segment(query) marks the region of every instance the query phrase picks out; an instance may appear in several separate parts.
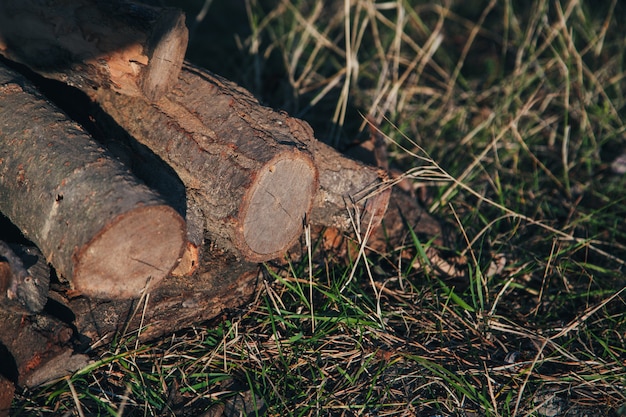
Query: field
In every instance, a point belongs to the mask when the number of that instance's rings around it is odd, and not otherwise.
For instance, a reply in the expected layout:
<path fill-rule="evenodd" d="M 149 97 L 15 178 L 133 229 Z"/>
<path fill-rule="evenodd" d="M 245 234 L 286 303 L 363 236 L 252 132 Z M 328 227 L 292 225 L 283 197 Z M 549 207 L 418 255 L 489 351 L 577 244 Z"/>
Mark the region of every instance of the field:
<path fill-rule="evenodd" d="M 326 248 L 320 238 L 302 239 L 303 257 L 265 265 L 265 276 L 253 301 L 216 319 L 147 346 L 138 345 L 132 328 L 110 347 L 94 349 L 95 364 L 62 381 L 17 396 L 12 415 L 207 416 L 263 415 L 284 416 L 626 416 L 626 281 L 623 274 L 626 263 L 626 124 L 626 5 L 617 0 L 450 1 L 298 0 L 212 2 L 205 17 L 200 13 L 203 0 L 186 3 L 192 29 L 191 60 L 248 88 L 266 103 L 310 122 L 318 138 L 344 151 L 369 137 L 364 120 L 369 115 L 384 135 L 389 164 L 433 216 L 446 225 L 445 244 L 407 230 L 405 242 L 361 255 Z"/>

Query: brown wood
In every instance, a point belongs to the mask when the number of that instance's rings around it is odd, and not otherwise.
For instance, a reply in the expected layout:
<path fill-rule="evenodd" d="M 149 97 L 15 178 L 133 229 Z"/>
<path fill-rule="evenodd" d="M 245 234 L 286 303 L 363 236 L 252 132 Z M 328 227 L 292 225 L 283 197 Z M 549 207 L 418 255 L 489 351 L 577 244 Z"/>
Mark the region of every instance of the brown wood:
<path fill-rule="evenodd" d="M 165 277 L 178 261 L 185 238 L 185 225 L 181 216 L 155 193 L 136 180 L 121 163 L 112 158 L 89 137 L 81 128 L 48 102 L 22 76 L 0 65 L 0 209 L 31 240 L 38 246 L 60 275 L 68 279 L 76 290 L 91 296 L 121 298 L 138 297 L 148 284 L 153 284 Z"/>
<path fill-rule="evenodd" d="M 140 299 L 134 300 L 96 300 L 86 297 L 71 298 L 71 293 L 66 294 L 62 291 L 53 293 L 55 298 L 73 312 L 76 318 L 75 325 L 82 337 L 105 344 L 110 343 L 116 335 L 136 335 L 142 342 L 188 329 L 195 324 L 214 318 L 249 301 L 257 289 L 260 267 L 254 263 L 243 262 L 227 252 L 216 250 L 211 252 L 212 257 L 206 257 L 193 276 L 170 276 L 164 280 L 148 294 Z"/>
<path fill-rule="evenodd" d="M 168 277 L 141 298 L 134 300 L 102 300 L 77 295 L 68 285 L 56 283 L 52 286 L 45 310 L 38 315 L 26 316 L 0 310 L 0 371 L 9 377 L 9 381 L 0 381 L 0 387 L 8 389 L 6 398 L 0 398 L 0 405 L 9 405 L 14 382 L 22 387 L 31 388 L 68 375 L 88 365 L 91 359 L 80 351 L 86 348 L 105 345 L 120 337 L 138 337 L 142 342 L 189 328 L 193 324 L 214 318 L 248 301 L 256 291 L 256 283 L 261 272 L 257 264 L 238 261 L 231 255 L 221 251 L 213 251 L 213 256 L 203 263 L 193 277 Z M 27 270 L 35 278 L 50 274 L 42 255 L 35 248 L 23 247 L 15 252 L 26 262 L 29 257 L 35 256 L 36 260 Z"/>
<path fill-rule="evenodd" d="M 0 343 L 6 347 L 7 351 L 2 357 L 3 365 L 10 363 L 14 367 L 15 381 L 19 386 L 33 387 L 70 374 L 87 365 L 90 360 L 87 355 L 73 353 L 71 341 L 74 333 L 70 325 L 48 315 L 41 315 L 25 317 L 0 311 L 1 327 L 3 331 L 0 335 Z"/>
<path fill-rule="evenodd" d="M 290 214 L 293 239 L 286 239 L 285 223 L 279 218 L 288 207 L 276 200 L 275 192 L 261 194 L 271 198 L 247 206 L 262 207 L 275 205 L 278 211 L 277 215 L 248 222 L 252 226 L 244 239 L 222 227 L 214 228 L 238 210 L 236 203 L 233 207 L 231 198 L 242 194 L 219 178 L 215 178 L 215 173 L 230 168 L 205 169 L 205 165 L 224 166 L 224 157 L 234 158 L 229 142 L 237 141 L 237 159 L 241 152 L 262 156 L 270 148 L 288 146 L 295 155 L 310 155 L 319 172 L 319 187 L 315 194 L 308 222 L 335 227 L 345 231 L 353 229 L 349 210 L 356 211 L 362 221 L 375 227 L 379 224 L 386 209 L 391 189 L 386 186 L 386 172 L 345 157 L 331 147 L 316 140 L 309 125 L 305 122 L 264 107 L 247 91 L 212 73 L 186 65 L 183 69 L 179 85 L 159 103 L 152 105 L 141 100 L 117 95 L 108 91 L 101 91 L 97 98 L 102 108 L 135 138 L 147 146 L 175 169 L 191 194 L 200 200 L 211 236 L 220 246 L 229 248 L 228 241 L 233 240 L 249 260 L 269 259 L 283 253 L 301 232 L 302 215 Z M 293 200 L 310 192 L 310 174 L 300 174 L 289 164 L 275 165 L 274 169 L 284 169 L 285 183 L 278 183 L 285 193 L 283 199 Z M 262 257 L 246 248 L 246 239 L 256 238 L 258 248 L 272 243 L 260 240 L 266 237 L 273 240 L 276 250 L 267 257 Z M 221 212 L 214 209 L 218 201 L 224 205 Z M 197 155 L 204 149 L 203 157 L 190 158 L 186 155 Z M 263 209 L 254 214 L 260 218 L 267 209 Z M 216 187 L 228 193 L 216 194 Z M 219 144 L 209 139 L 218 136 Z M 220 152 L 221 158 L 213 158 Z M 264 230 L 268 233 L 254 232 Z"/>
<path fill-rule="evenodd" d="M 179 83 L 157 103 L 151 104 L 139 98 L 120 95 L 108 90 L 99 90 L 96 98 L 104 111 L 137 140 L 172 167 L 185 185 L 188 202 L 195 201 L 205 221 L 206 238 L 218 246 L 251 261 L 264 261 L 281 256 L 301 235 L 304 221 L 310 213 L 313 197 L 317 188 L 317 169 L 299 131 L 294 131 L 286 121 L 289 117 L 261 106 L 248 92 L 228 81 L 202 70 L 187 65 L 181 73 Z"/>
<path fill-rule="evenodd" d="M 306 132 L 303 136 L 318 168 L 320 186 L 315 198 L 310 220 L 311 224 L 333 227 L 343 231 L 354 231 L 363 234 L 369 226 L 374 229 L 379 226 L 386 212 L 391 192 L 391 185 L 386 170 L 374 167 L 348 157 L 320 141 L 316 140 L 309 125 L 301 120 L 290 118 L 289 123 Z"/>
<path fill-rule="evenodd" d="M 56 0 L 43 2 L 31 0 L 3 0 L 0 4 L 0 52 L 8 58 L 26 65 L 50 78 L 56 79 L 85 90 L 106 87 L 125 94 L 142 95 L 153 101 L 158 100 L 176 81 L 182 65 L 188 40 L 184 13 L 174 9 L 158 9 L 135 3 L 120 1 L 75 0 L 71 2 Z"/>
<path fill-rule="evenodd" d="M 24 315 L 5 310 L 0 310 L 0 371 L 7 379 L 0 381 L 0 390 L 4 389 L 10 393 L 16 384 L 22 387 L 32 387 L 67 375 L 87 365 L 90 360 L 86 355 L 75 353 L 73 340 L 76 335 L 71 322 L 72 313 L 59 304 L 46 298 L 47 303 L 44 311 L 36 315 Z M 34 247 L 15 245 L 10 246 L 26 267 L 28 273 L 33 279 L 45 281 L 49 280 L 50 270 L 42 254 Z M 1 402 L 10 397 L 0 399 L 0 406 L 9 404 Z M 56 315 L 50 313 L 55 311 Z"/>

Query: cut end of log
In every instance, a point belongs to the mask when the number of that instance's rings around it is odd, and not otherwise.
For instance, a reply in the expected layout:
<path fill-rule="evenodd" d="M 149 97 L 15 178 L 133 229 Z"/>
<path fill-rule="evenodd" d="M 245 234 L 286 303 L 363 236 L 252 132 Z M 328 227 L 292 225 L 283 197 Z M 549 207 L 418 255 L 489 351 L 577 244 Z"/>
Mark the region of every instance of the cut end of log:
<path fill-rule="evenodd" d="M 311 160 L 305 154 L 297 152 L 283 154 L 266 164 L 258 174 L 255 182 L 255 186 L 250 189 L 244 200 L 247 204 L 243 204 L 240 214 L 242 228 L 239 238 L 244 240 L 245 244 L 240 244 L 244 256 L 251 261 L 261 261 L 271 259 L 282 255 L 288 248 L 292 246 L 303 231 L 303 225 L 311 209 L 312 197 L 316 191 L 318 183 L 317 171 Z"/>
<path fill-rule="evenodd" d="M 162 279 L 169 273 L 179 260 L 186 237 L 186 229 L 184 221 L 172 207 L 160 205 L 137 208 L 120 216 L 74 255 L 75 264 L 72 286 L 83 295 L 99 298 L 137 298 L 147 289 Z"/>
<path fill-rule="evenodd" d="M 166 93 L 176 82 L 181 71 L 188 42 L 188 31 L 186 26 L 184 13 L 178 10 L 171 9 L 166 11 L 160 16 L 153 29 L 153 33 L 149 43 L 149 64 L 143 71 L 140 86 L 144 95 L 151 101 L 156 101 Z"/>

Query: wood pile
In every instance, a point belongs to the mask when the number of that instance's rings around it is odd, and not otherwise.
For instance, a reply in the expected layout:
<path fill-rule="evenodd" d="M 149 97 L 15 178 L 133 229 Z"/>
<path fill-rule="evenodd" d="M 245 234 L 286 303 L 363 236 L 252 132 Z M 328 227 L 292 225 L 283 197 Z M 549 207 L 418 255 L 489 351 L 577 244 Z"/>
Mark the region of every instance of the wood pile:
<path fill-rule="evenodd" d="M 140 340 L 148 340 L 183 329 L 245 303 L 253 295 L 260 272 L 259 263 L 282 257 L 300 239 L 305 223 L 349 233 L 354 231 L 354 212 L 362 230 L 381 224 L 391 203 L 394 224 L 400 223 L 399 200 L 416 228 L 433 236 L 440 233 L 437 224 L 410 197 L 392 197 L 387 171 L 348 158 L 316 139 L 309 124 L 263 106 L 248 91 L 227 80 L 183 61 L 188 40 L 182 12 L 155 8 L 124 1 L 103 2 L 87 0 L 37 2 L 12 0 L 0 3 L 0 117 L 0 210 L 30 243 L 0 245 L 0 348 L 4 351 L 0 382 L 0 409 L 10 403 L 14 387 L 32 387 L 75 371 L 85 365 L 89 358 L 80 351 L 86 346 L 109 343 L 118 334 L 133 331 Z"/>

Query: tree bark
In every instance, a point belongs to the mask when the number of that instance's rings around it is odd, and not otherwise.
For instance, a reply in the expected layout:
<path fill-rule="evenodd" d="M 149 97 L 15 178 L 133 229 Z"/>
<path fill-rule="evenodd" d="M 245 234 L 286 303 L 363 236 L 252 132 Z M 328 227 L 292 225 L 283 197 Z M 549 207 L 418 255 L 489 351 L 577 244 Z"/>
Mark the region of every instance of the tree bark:
<path fill-rule="evenodd" d="M 141 100 L 121 96 L 105 90 L 100 91 L 96 98 L 102 109 L 137 140 L 147 146 L 175 169 L 190 192 L 197 193 L 203 180 L 207 186 L 219 182 L 209 179 L 215 175 L 200 168 L 217 152 L 210 150 L 218 145 L 208 141 L 200 142 L 194 137 L 217 136 L 221 146 L 237 139 L 237 151 L 247 139 L 248 152 L 262 154 L 265 147 L 287 145 L 311 156 L 319 172 L 319 187 L 315 193 L 311 212 L 307 219 L 311 223 L 338 227 L 343 230 L 351 230 L 353 226 L 348 209 L 358 210 L 364 222 L 371 222 L 374 227 L 380 223 L 389 199 L 390 189 L 384 187 L 386 173 L 345 157 L 332 148 L 316 140 L 308 123 L 264 107 L 246 90 L 205 70 L 186 65 L 183 69 L 180 82 L 173 91 L 158 103 L 152 105 Z M 213 192 L 203 192 L 202 204 L 206 219 L 225 216 L 211 208 L 219 201 L 225 201 L 226 197 L 218 196 Z M 294 172 L 286 174 L 293 197 L 310 192 L 311 187 L 305 186 L 303 177 Z M 196 162 L 184 155 L 196 155 L 198 145 L 207 152 L 204 158 Z M 295 239 L 282 239 L 274 256 L 286 250 Z M 298 216 L 293 226 L 300 235 L 302 216 Z M 214 236 L 230 236 L 222 231 L 212 230 Z M 229 132 L 244 132 L 244 135 L 229 137 Z M 281 237 L 274 229 L 268 236 Z M 259 260 L 258 256 L 251 257 L 248 249 L 248 259 Z M 215 162 L 223 164 L 223 157 Z M 232 187 L 224 188 L 232 194 Z M 154 126 L 165 127 L 155 130 Z"/>
<path fill-rule="evenodd" d="M 205 262 L 193 277 L 169 277 L 138 300 L 105 300 L 79 296 L 66 284 L 54 284 L 44 311 L 39 315 L 26 316 L 0 310 L 0 375 L 4 375 L 6 379 L 0 378 L 0 416 L 3 406 L 9 407 L 14 385 L 31 388 L 68 375 L 90 364 L 89 356 L 79 352 L 107 344 L 119 337 L 136 337 L 143 342 L 187 329 L 193 324 L 212 319 L 248 301 L 256 291 L 256 283 L 261 270 L 257 264 L 238 261 L 230 254 L 215 250 L 214 256 Z M 23 248 L 15 251 L 26 263 L 29 257 L 36 257 L 27 270 L 31 275 L 38 278 L 50 273 L 42 256 L 35 248 Z"/>
<path fill-rule="evenodd" d="M 320 186 L 315 198 L 310 220 L 311 224 L 333 227 L 343 231 L 352 231 L 363 234 L 367 227 L 378 228 L 387 210 L 391 193 L 391 184 L 386 170 L 373 167 L 346 156 L 315 138 L 311 127 L 303 121 L 291 118 L 291 124 L 297 124 L 302 129 L 307 131 L 305 142 L 312 155 L 320 173 L 319 178 Z"/>
<path fill-rule="evenodd" d="M 248 93 L 234 84 L 201 70 L 187 66 L 181 74 L 179 83 L 157 103 L 151 104 L 139 98 L 120 95 L 110 90 L 98 90 L 97 99 L 103 110 L 133 137 L 172 167 L 185 185 L 188 201 L 196 201 L 204 220 L 208 239 L 218 246 L 241 256 L 250 261 L 265 261 L 282 255 L 301 235 L 304 221 L 309 215 L 317 185 L 317 170 L 299 132 L 294 132 L 284 121 L 287 117 L 263 107 Z"/>
<path fill-rule="evenodd" d="M 54 294 L 57 300 L 73 312 L 76 318 L 75 325 L 81 336 L 93 341 L 98 340 L 105 344 L 110 343 L 116 335 L 121 336 L 135 335 L 143 342 L 190 328 L 191 326 L 216 317 L 249 301 L 257 290 L 257 283 L 260 272 L 259 264 L 244 262 L 230 254 L 222 251 L 213 251 L 210 257 L 206 257 L 193 276 L 168 277 L 150 292 L 140 299 L 132 300 L 96 300 L 85 297 L 72 298 L 61 291 Z"/>
<path fill-rule="evenodd" d="M 176 81 L 182 65 L 188 40 L 184 13 L 173 9 L 158 9 L 135 3 L 119 1 L 76 0 L 71 2 L 56 0 L 43 2 L 32 0 L 5 0 L 0 3 L 0 52 L 8 58 L 38 71 L 47 77 L 59 80 L 87 91 L 102 87 L 110 88 L 127 95 L 143 95 L 152 101 L 158 100 Z"/>
<path fill-rule="evenodd" d="M 32 387 L 67 375 L 87 365 L 90 360 L 87 355 L 75 354 L 73 341 L 76 336 L 70 312 L 66 309 L 61 315 L 59 311 L 63 306 L 46 298 L 46 308 L 41 314 L 27 316 L 0 309 L 0 374 L 6 378 L 0 381 L 0 416 L 2 406 L 10 407 L 10 397 L 2 397 L 2 389 L 11 395 L 15 385 L 23 387 Z M 45 281 L 49 279 L 50 270 L 42 254 L 34 247 L 11 245 L 33 279 Z M 57 316 L 50 314 L 51 310 L 56 310 Z"/>
<path fill-rule="evenodd" d="M 38 246 L 58 273 L 70 281 L 75 289 L 89 296 L 121 298 L 138 297 L 146 286 L 164 278 L 177 262 L 185 239 L 185 225 L 183 219 L 155 193 L 136 180 L 122 164 L 112 158 L 89 137 L 82 129 L 49 103 L 21 75 L 0 66 L 0 210 Z"/>

